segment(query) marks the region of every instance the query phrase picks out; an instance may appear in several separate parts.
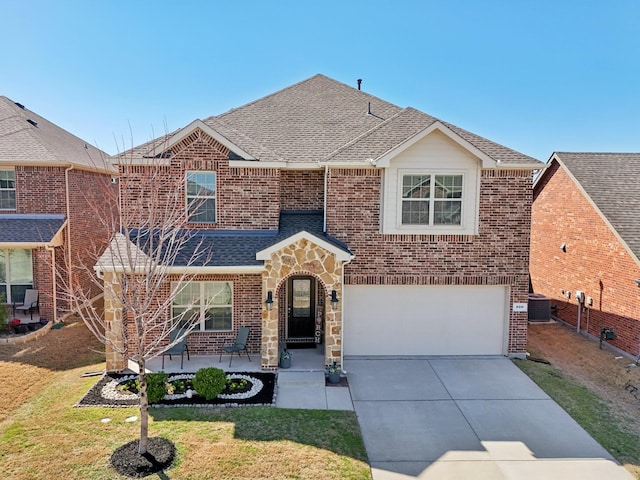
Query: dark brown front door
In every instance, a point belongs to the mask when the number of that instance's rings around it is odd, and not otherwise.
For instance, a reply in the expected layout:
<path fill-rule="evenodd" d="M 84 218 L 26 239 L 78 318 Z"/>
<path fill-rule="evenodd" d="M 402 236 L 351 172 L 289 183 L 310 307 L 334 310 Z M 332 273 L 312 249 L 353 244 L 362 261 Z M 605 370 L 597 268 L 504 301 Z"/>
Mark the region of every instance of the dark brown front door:
<path fill-rule="evenodd" d="M 313 277 L 305 276 L 300 276 L 289 279 L 288 286 L 288 307 L 287 338 L 294 339 L 309 339 L 309 341 L 314 341 L 315 328 L 316 290 L 316 281 Z"/>

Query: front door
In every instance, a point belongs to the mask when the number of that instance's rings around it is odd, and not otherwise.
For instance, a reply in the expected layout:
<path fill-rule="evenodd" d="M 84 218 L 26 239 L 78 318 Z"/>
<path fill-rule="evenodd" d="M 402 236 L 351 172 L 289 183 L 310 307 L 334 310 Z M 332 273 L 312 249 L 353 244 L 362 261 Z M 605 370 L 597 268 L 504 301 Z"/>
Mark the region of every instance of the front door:
<path fill-rule="evenodd" d="M 313 277 L 305 276 L 292 277 L 288 282 L 288 308 L 287 331 L 287 338 L 301 341 L 305 340 L 310 342 L 314 341 L 315 330 L 316 290 L 316 281 Z"/>

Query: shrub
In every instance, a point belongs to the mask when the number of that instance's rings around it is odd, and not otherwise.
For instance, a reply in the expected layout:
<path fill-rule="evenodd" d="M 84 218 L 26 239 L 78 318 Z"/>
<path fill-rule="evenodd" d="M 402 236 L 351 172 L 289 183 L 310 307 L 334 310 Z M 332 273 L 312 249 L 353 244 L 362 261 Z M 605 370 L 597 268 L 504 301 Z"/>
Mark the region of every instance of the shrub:
<path fill-rule="evenodd" d="M 220 369 L 211 367 L 209 368 L 203 368 L 198 370 L 193 379 L 193 386 L 196 392 L 208 400 L 213 400 L 224 390 L 226 383 L 226 374 Z"/>
<path fill-rule="evenodd" d="M 147 381 L 147 394 L 148 402 L 151 404 L 159 402 L 167 393 L 167 389 L 168 375 L 163 372 L 159 372 L 155 373 L 150 373 L 146 375 Z"/>

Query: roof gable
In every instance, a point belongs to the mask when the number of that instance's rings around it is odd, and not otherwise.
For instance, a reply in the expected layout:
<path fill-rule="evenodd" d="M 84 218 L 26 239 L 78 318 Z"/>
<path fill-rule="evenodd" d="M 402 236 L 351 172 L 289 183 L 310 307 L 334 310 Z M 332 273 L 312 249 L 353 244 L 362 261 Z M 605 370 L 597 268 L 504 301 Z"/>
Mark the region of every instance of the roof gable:
<path fill-rule="evenodd" d="M 555 161 L 564 170 L 621 242 L 632 256 L 640 263 L 640 198 L 640 153 L 619 153 L 555 152 L 549 160 L 549 166 Z M 534 189 L 544 188 L 545 172 L 537 179 Z"/>
<path fill-rule="evenodd" d="M 341 261 L 351 261 L 352 255 L 343 249 L 336 246 L 306 231 L 301 231 L 270 246 L 256 253 L 256 260 L 270 260 L 272 254 L 288 246 L 296 243 L 302 240 L 306 240 L 320 247 L 336 256 L 337 259 Z"/>

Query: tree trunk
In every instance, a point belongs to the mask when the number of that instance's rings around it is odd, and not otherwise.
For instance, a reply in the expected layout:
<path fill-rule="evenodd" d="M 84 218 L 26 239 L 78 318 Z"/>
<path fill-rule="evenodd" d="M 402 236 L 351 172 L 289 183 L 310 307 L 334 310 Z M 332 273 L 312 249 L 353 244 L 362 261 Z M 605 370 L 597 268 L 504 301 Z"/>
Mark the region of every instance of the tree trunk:
<path fill-rule="evenodd" d="M 140 358 L 139 363 L 140 396 L 139 404 L 140 414 L 140 436 L 138 452 L 141 455 L 147 453 L 148 439 L 148 403 L 147 390 L 146 367 L 146 363 L 144 358 Z"/>

